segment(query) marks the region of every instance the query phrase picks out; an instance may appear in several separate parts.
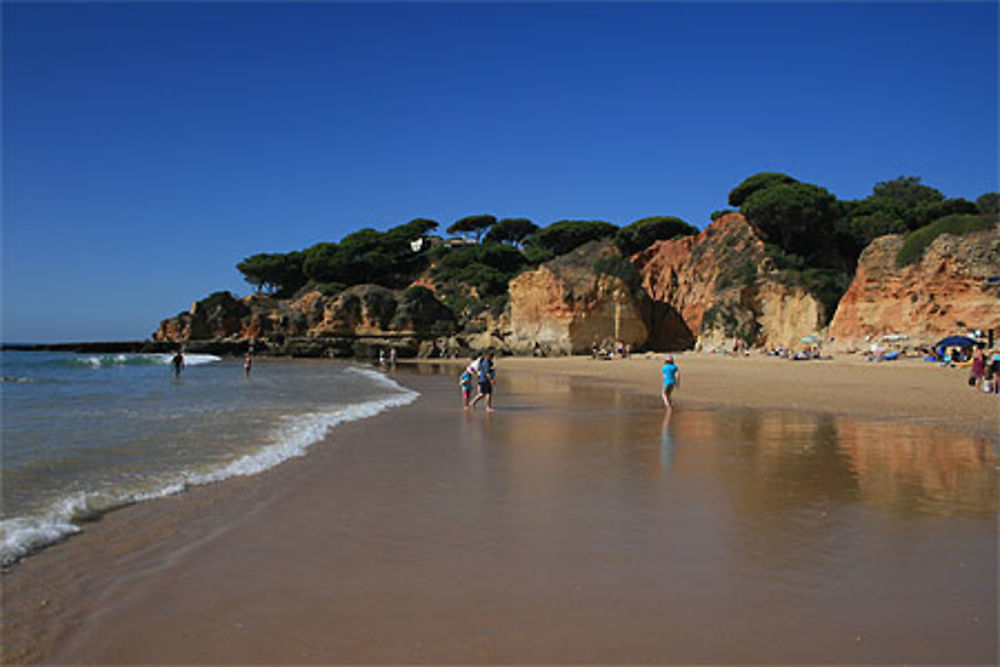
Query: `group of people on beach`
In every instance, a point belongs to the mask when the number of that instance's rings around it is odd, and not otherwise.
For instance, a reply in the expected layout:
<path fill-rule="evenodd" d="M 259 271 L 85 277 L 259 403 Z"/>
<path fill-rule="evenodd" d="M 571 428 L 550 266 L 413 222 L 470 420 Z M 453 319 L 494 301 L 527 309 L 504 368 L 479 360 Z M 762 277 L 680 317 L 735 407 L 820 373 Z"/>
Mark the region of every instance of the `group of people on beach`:
<path fill-rule="evenodd" d="M 978 345 L 973 349 L 970 367 L 971 373 L 969 379 L 970 386 L 988 393 L 1000 394 L 1000 350 L 994 350 L 988 357 L 983 345 Z"/>
<path fill-rule="evenodd" d="M 398 354 L 396 347 L 391 347 L 387 357 L 384 349 L 380 349 L 378 353 L 378 364 L 381 366 L 385 366 L 387 362 L 390 366 L 395 367 L 397 362 Z"/>
<path fill-rule="evenodd" d="M 608 340 L 603 341 L 600 345 L 596 339 L 592 342 L 591 351 L 591 357 L 594 359 L 602 359 L 606 360 L 617 359 L 627 359 L 631 357 L 631 344 L 618 340 L 613 344 Z"/>
<path fill-rule="evenodd" d="M 494 407 L 492 401 L 495 382 L 495 366 L 494 362 L 495 356 L 493 352 L 487 352 L 474 358 L 463 371 L 460 377 L 460 386 L 462 393 L 464 410 L 474 409 L 477 404 L 485 398 L 486 402 L 486 410 L 492 412 Z M 472 394 L 474 381 L 478 387 L 478 394 L 473 399 Z"/>
<path fill-rule="evenodd" d="M 179 379 L 182 371 L 185 367 L 184 350 L 180 348 L 170 360 L 170 366 L 175 379 Z M 253 364 L 253 348 L 251 342 L 251 346 L 248 350 L 244 358 L 244 374 L 249 379 Z"/>
<path fill-rule="evenodd" d="M 495 356 L 493 352 L 487 352 L 473 358 L 460 375 L 460 385 L 464 410 L 474 409 L 481 400 L 485 399 L 487 411 L 493 412 L 493 397 L 496 373 L 495 366 Z M 669 412 L 673 408 L 672 396 L 674 391 L 679 385 L 679 378 L 680 372 L 673 356 L 668 354 L 661 369 L 663 380 L 661 395 L 665 410 Z M 473 389 L 478 386 L 478 393 L 473 397 Z"/>

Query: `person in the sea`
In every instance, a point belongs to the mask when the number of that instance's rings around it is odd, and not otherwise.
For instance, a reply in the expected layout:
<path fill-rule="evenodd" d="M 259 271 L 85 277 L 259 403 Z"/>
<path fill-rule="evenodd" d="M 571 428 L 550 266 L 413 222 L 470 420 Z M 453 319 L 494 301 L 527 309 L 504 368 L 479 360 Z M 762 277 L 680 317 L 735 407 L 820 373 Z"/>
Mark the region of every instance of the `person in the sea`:
<path fill-rule="evenodd" d="M 495 372 L 493 364 L 494 354 L 491 351 L 481 358 L 478 368 L 478 384 L 479 392 L 469 407 L 474 408 L 485 396 L 487 407 L 487 411 L 493 411 L 492 398 L 495 381 Z"/>
<path fill-rule="evenodd" d="M 473 376 L 468 367 L 462 372 L 460 379 L 460 384 L 463 400 L 463 405 L 464 409 L 468 409 L 470 406 L 470 402 L 473 385 Z"/>
<path fill-rule="evenodd" d="M 171 360 L 171 364 L 175 378 L 179 377 L 185 365 L 184 358 L 182 349 L 177 351 L 177 352 Z"/>
<path fill-rule="evenodd" d="M 247 352 L 244 362 L 244 366 L 245 376 L 249 377 L 251 371 L 252 365 L 252 352 Z"/>
<path fill-rule="evenodd" d="M 667 355 L 661 371 L 663 378 L 662 399 L 666 410 L 672 410 L 672 394 L 674 390 L 679 384 L 679 369 L 675 363 L 672 355 Z"/>

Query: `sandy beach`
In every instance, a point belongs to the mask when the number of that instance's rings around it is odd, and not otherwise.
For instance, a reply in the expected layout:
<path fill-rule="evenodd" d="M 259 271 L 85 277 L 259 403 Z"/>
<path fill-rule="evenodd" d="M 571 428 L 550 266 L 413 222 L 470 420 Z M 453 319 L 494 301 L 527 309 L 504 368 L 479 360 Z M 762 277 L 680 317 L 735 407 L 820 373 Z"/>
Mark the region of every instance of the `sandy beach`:
<path fill-rule="evenodd" d="M 894 365 L 845 360 L 805 362 L 683 354 L 676 408 L 667 420 L 658 398 L 660 355 L 616 361 L 500 358 L 496 412 L 462 411 L 457 386 L 458 361 L 401 364 L 392 377 L 422 394 L 415 403 L 341 426 L 306 455 L 256 477 L 234 479 L 119 510 L 85 527 L 84 533 L 26 559 L 4 574 L 4 662 L 119 664 L 658 663 L 995 663 L 997 659 L 997 440 L 1000 400 L 968 389 L 964 371 L 905 361 Z"/>
<path fill-rule="evenodd" d="M 756 354 L 746 357 L 690 353 L 674 355 L 683 377 L 676 395 L 679 405 L 740 407 L 788 411 L 824 412 L 880 420 L 904 420 L 997 438 L 1000 434 L 1000 403 L 995 396 L 975 391 L 967 386 L 968 368 L 943 366 L 914 359 L 905 359 L 893 362 L 870 362 L 860 356 L 840 355 L 828 360 L 792 361 Z M 504 370 L 540 374 L 567 375 L 626 386 L 655 395 L 659 391 L 664 354 L 636 354 L 627 360 L 595 361 L 588 357 L 554 358 L 504 358 L 499 363 Z"/>

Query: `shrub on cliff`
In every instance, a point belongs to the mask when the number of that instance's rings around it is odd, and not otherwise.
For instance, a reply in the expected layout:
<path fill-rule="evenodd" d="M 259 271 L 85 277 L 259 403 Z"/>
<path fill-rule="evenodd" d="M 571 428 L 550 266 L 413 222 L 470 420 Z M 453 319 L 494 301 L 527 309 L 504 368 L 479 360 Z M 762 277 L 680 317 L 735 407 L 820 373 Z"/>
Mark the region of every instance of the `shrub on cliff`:
<path fill-rule="evenodd" d="M 485 243 L 507 243 L 517 246 L 521 245 L 528 237 L 539 230 L 539 227 L 529 220 L 525 218 L 509 218 L 501 220 L 491 227 L 483 239 Z"/>
<path fill-rule="evenodd" d="M 495 296 L 506 291 L 508 281 L 527 264 L 527 260 L 519 250 L 510 246 L 499 244 L 487 244 L 455 247 L 438 246 L 433 249 L 430 255 L 434 262 L 431 274 L 437 284 L 446 284 L 452 282 L 459 282 L 476 288 L 477 292 L 484 297 Z"/>
<path fill-rule="evenodd" d="M 896 263 L 899 268 L 917 262 L 921 259 L 927 247 L 939 236 L 943 234 L 962 235 L 990 228 L 995 224 L 993 220 L 983 217 L 965 214 L 956 214 L 939 219 L 928 225 L 910 233 L 897 253 Z"/>
<path fill-rule="evenodd" d="M 802 255 L 808 259 L 820 256 L 832 241 L 835 215 L 835 197 L 824 188 L 814 185 L 795 182 L 772 185 L 755 191 L 743 202 L 742 211 L 750 223 L 768 240 L 780 246 L 783 251 Z"/>
<path fill-rule="evenodd" d="M 625 255 L 632 255 L 648 247 L 657 240 L 666 240 L 681 236 L 697 234 L 699 230 L 681 219 L 673 216 L 654 216 L 638 220 L 618 230 L 615 236 L 615 242 Z"/>
<path fill-rule="evenodd" d="M 485 214 L 480 215 L 471 215 L 460 219 L 447 228 L 448 234 L 473 234 L 477 243 L 478 243 L 483 233 L 498 221 L 495 216 Z"/>
<path fill-rule="evenodd" d="M 944 201 L 944 196 L 939 190 L 921 183 L 921 178 L 916 176 L 900 176 L 894 179 L 877 183 L 873 188 L 871 198 L 890 208 L 903 211 L 914 209 L 919 206 Z"/>
<path fill-rule="evenodd" d="M 730 192 L 728 199 L 728 203 L 732 206 L 737 207 L 741 207 L 748 197 L 758 191 L 775 185 L 799 183 L 796 179 L 786 174 L 774 172 L 761 172 L 746 179 Z"/>
<path fill-rule="evenodd" d="M 598 274 L 604 274 L 616 277 L 622 280 L 630 289 L 634 290 L 640 287 L 641 281 L 641 277 L 636 269 L 628 259 L 616 256 L 609 255 L 601 257 L 594 262 L 593 267 L 594 272 Z"/>
<path fill-rule="evenodd" d="M 303 272 L 307 278 L 318 283 L 341 283 L 346 285 L 375 284 L 390 288 L 401 288 L 411 283 L 419 273 L 426 269 L 429 263 L 426 249 L 414 251 L 411 242 L 420 238 L 438 225 L 435 221 L 419 218 L 383 232 L 368 228 L 356 231 L 346 236 L 338 243 L 321 242 L 304 251 Z"/>
<path fill-rule="evenodd" d="M 978 197 L 976 201 L 978 212 L 983 215 L 991 215 L 993 216 L 1000 215 L 1000 193 L 994 192 L 988 192 Z"/>
<path fill-rule="evenodd" d="M 289 295 L 293 293 L 308 281 L 303 271 L 304 254 L 299 251 L 289 253 L 259 253 L 246 258 L 235 266 L 243 275 L 245 280 L 255 288 L 257 292 L 264 291 L 271 292 L 280 297 Z"/>
<path fill-rule="evenodd" d="M 611 237 L 617 233 L 619 228 L 613 224 L 605 221 L 592 221 L 564 220 L 552 224 L 538 231 L 529 237 L 525 243 L 527 249 L 539 250 L 543 253 L 550 253 L 554 257 L 565 254 L 590 241 Z"/>
<path fill-rule="evenodd" d="M 837 220 L 835 225 L 836 233 L 842 240 L 845 252 L 856 258 L 860 253 L 871 241 L 880 236 L 896 233 L 903 233 L 907 231 L 907 225 L 899 216 L 887 210 L 872 210 L 861 207 L 855 207 L 854 211 L 848 212 Z"/>

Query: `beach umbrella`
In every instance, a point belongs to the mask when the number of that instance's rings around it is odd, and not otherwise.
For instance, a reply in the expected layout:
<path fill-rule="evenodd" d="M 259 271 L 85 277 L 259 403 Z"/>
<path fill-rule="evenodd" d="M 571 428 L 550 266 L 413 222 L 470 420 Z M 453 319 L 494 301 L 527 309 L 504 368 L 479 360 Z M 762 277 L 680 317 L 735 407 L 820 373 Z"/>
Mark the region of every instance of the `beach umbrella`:
<path fill-rule="evenodd" d="M 963 336 L 948 336 L 938 341 L 934 346 L 935 348 L 946 347 L 973 347 L 977 342 L 971 338 Z"/>
<path fill-rule="evenodd" d="M 819 342 L 819 337 L 814 334 L 810 334 L 799 339 L 804 343 L 815 343 Z"/>

